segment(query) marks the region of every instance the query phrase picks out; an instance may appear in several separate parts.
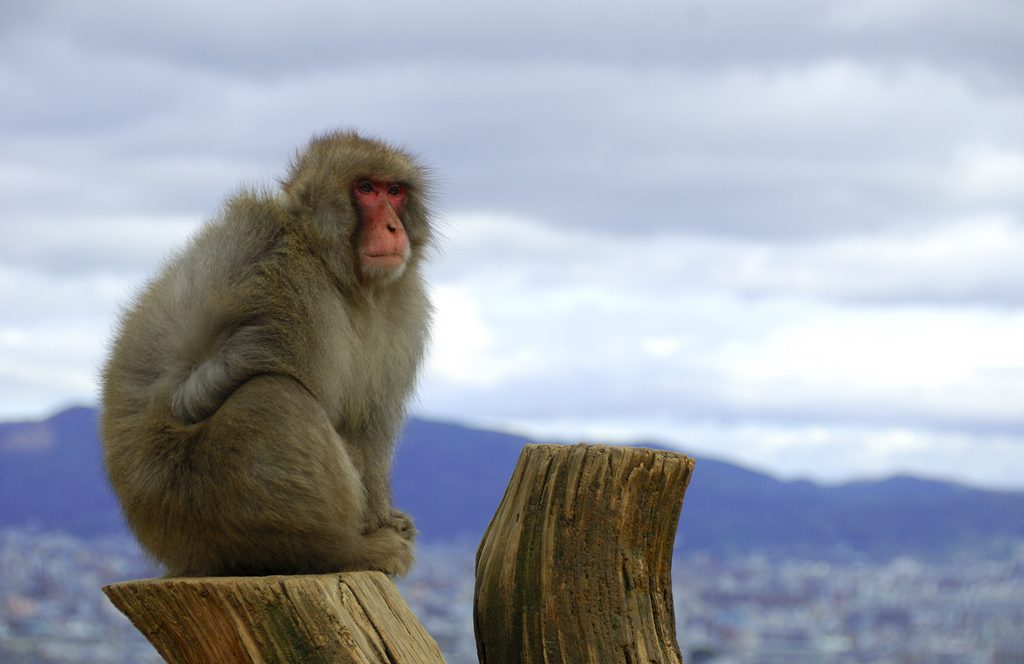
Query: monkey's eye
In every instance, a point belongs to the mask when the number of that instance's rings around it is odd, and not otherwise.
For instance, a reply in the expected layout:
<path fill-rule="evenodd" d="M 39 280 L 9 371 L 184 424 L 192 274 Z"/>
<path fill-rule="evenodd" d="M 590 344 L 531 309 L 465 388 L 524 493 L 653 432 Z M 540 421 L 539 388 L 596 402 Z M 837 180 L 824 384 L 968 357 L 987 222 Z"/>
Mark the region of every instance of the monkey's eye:
<path fill-rule="evenodd" d="M 389 186 L 388 191 L 389 196 L 399 196 L 402 192 L 402 187 L 397 184 L 393 184 Z"/>
<path fill-rule="evenodd" d="M 368 194 L 373 192 L 373 187 L 372 183 L 368 180 L 362 180 L 357 184 L 357 188 L 359 192 Z"/>

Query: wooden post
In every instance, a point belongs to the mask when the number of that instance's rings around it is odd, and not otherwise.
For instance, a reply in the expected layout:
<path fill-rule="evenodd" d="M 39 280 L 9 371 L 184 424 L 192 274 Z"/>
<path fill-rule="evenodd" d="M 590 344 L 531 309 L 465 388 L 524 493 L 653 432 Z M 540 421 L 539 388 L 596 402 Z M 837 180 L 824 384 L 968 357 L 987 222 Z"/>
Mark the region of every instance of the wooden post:
<path fill-rule="evenodd" d="M 445 662 L 436 644 L 419 623 L 391 581 L 381 572 L 353 572 L 336 574 L 291 576 L 178 578 L 134 581 L 110 585 L 102 588 L 110 599 L 137 626 L 169 664 L 300 663 L 357 663 L 432 664 Z"/>
<path fill-rule="evenodd" d="M 639 448 L 587 445 L 529 445 L 524 448 L 503 499 L 484 536 L 477 555 L 474 622 L 480 664 L 584 663 L 683 663 L 676 639 L 671 580 L 673 544 L 683 497 L 694 466 L 693 460 L 680 454 Z"/>

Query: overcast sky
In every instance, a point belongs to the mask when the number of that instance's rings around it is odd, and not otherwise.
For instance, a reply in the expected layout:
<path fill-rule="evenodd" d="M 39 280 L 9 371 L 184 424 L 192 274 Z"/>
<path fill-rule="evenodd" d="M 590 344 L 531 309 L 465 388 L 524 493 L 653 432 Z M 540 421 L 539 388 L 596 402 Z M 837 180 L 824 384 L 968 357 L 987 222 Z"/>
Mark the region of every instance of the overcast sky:
<path fill-rule="evenodd" d="M 417 414 L 568 440 L 657 440 L 778 474 L 829 482 L 907 472 L 989 486 L 1024 488 L 1024 4 L 1017 0 L 943 1 L 909 0 L 651 2 L 520 2 L 496 8 L 482 2 L 269 3 L 178 0 L 172 3 L 35 1 L 0 3 L 0 420 L 38 418 L 67 405 L 96 402 L 97 377 L 119 308 L 172 251 L 241 186 L 274 183 L 295 149 L 317 131 L 350 127 L 403 144 L 433 166 L 438 178 L 437 217 L 445 238 L 428 271 L 438 311 L 432 353 L 413 409 Z"/>

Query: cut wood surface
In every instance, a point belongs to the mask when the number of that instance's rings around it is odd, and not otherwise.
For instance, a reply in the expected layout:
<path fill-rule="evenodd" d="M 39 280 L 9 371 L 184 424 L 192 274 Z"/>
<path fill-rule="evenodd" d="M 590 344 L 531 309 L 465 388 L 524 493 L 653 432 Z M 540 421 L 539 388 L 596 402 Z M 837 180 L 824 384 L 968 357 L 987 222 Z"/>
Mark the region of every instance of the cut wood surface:
<path fill-rule="evenodd" d="M 640 448 L 593 445 L 529 445 L 524 448 L 503 499 L 481 543 L 477 556 L 474 620 L 480 664 L 523 663 L 682 663 L 676 636 L 671 580 L 673 546 L 683 497 L 695 463 L 681 454 Z"/>
<path fill-rule="evenodd" d="M 411 611 L 390 579 L 380 572 L 353 572 L 337 574 L 259 577 L 179 578 L 133 581 L 105 586 L 103 591 L 171 664 L 298 663 L 362 663 L 428 664 L 445 662 L 438 648 Z"/>

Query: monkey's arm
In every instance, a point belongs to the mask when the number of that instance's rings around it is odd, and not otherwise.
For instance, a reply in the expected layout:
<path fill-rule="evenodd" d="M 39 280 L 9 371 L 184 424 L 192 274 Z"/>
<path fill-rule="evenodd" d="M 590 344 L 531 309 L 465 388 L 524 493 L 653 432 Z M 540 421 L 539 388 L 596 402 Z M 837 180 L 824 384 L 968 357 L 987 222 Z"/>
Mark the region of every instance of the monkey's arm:
<path fill-rule="evenodd" d="M 235 390 L 254 377 L 267 374 L 285 375 L 308 387 L 304 379 L 302 349 L 309 346 L 309 306 L 294 281 L 286 274 L 287 270 L 271 261 L 256 266 L 244 279 L 237 280 L 225 295 L 203 309 L 202 324 L 194 327 L 185 357 L 190 357 L 185 372 L 171 394 L 171 412 L 183 422 L 194 423 L 204 420 L 214 413 Z"/>
<path fill-rule="evenodd" d="M 171 408 L 174 415 L 184 422 L 193 423 L 206 419 L 241 385 L 254 376 L 266 373 L 291 373 L 282 367 L 279 352 L 274 350 L 272 326 L 262 325 L 246 325 L 237 329 L 226 337 L 213 352 L 194 368 L 183 383 L 172 394 Z"/>
<path fill-rule="evenodd" d="M 366 498 L 366 530 L 371 531 L 387 526 L 400 531 L 411 530 L 412 523 L 409 517 L 393 508 L 390 481 L 392 460 L 390 450 L 391 444 L 384 442 L 377 444 L 367 440 L 354 441 L 344 434 L 339 434 L 351 442 L 347 446 L 351 457 L 363 482 Z"/>
<path fill-rule="evenodd" d="M 416 532 L 411 517 L 393 507 L 390 481 L 396 440 L 404 418 L 404 412 L 399 404 L 392 404 L 392 408 L 386 408 L 377 425 L 360 430 L 354 430 L 342 424 L 336 428 L 340 438 L 345 441 L 349 454 L 362 480 L 366 498 L 366 511 L 365 530 L 369 532 L 386 527 L 397 531 L 410 540 L 414 538 Z"/>

